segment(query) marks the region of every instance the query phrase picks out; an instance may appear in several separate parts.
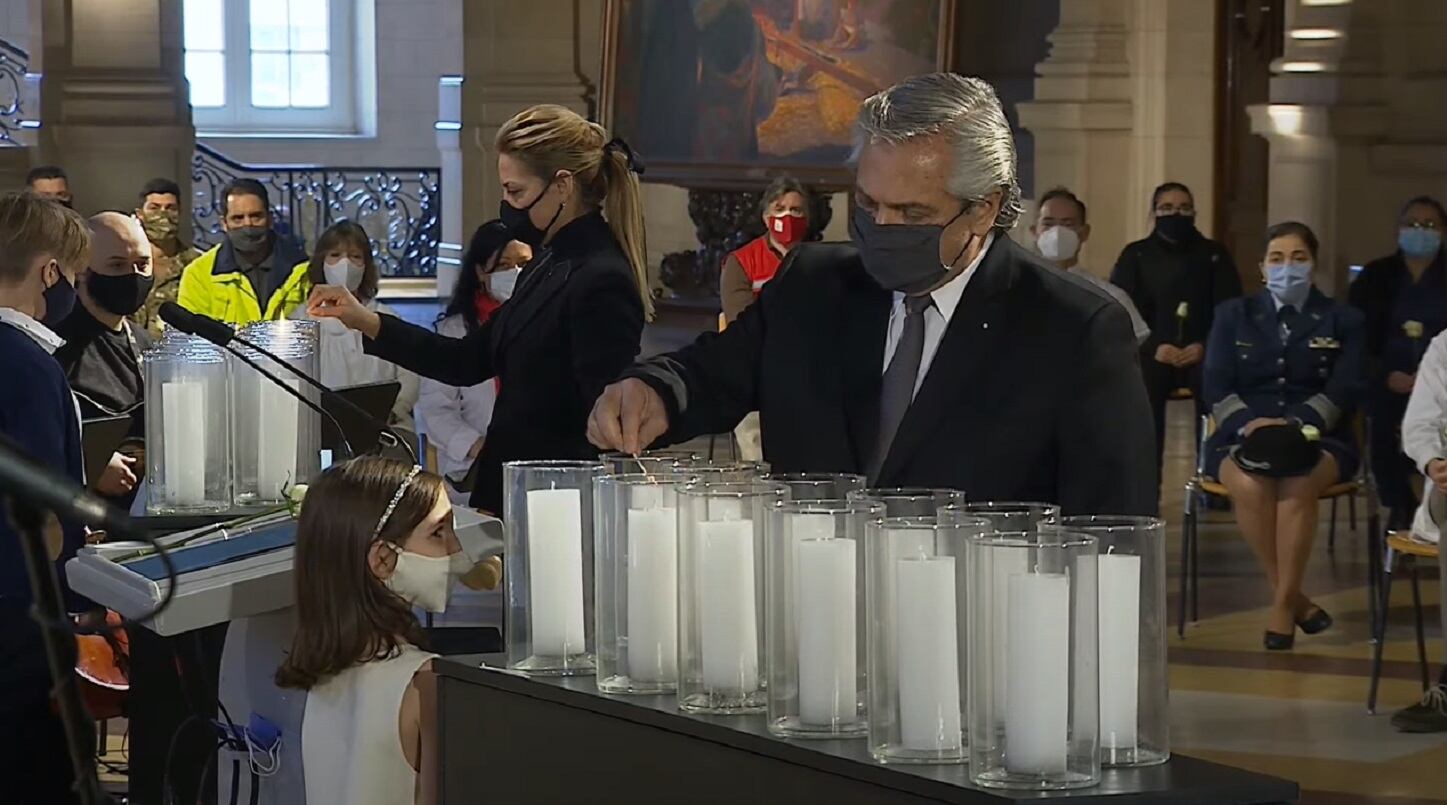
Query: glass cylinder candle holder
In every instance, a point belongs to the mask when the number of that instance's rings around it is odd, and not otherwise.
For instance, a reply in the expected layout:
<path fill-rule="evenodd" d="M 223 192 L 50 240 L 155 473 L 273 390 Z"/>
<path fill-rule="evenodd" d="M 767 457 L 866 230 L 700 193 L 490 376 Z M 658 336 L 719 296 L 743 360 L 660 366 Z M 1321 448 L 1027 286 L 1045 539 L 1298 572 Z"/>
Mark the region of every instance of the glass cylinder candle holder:
<path fill-rule="evenodd" d="M 683 472 L 694 463 L 703 459 L 699 454 L 684 450 L 658 450 L 644 452 L 636 456 L 616 452 L 604 454 L 601 458 L 609 475 L 643 474 L 670 474 Z"/>
<path fill-rule="evenodd" d="M 1097 539 L 1091 536 L 1049 525 L 1031 531 L 986 533 L 971 538 L 969 555 L 970 627 L 970 778 L 981 787 L 1050 790 L 1090 787 L 1101 781 L 1098 729 Z"/>
<path fill-rule="evenodd" d="M 587 675 L 595 672 L 592 607 L 594 574 L 593 509 L 594 481 L 604 472 L 602 463 L 582 461 L 535 461 L 504 464 L 504 507 L 506 607 L 505 616 L 507 667 L 535 675 Z"/>
<path fill-rule="evenodd" d="M 851 738 L 865 735 L 865 702 L 864 533 L 869 522 L 883 517 L 884 505 L 876 502 L 835 499 L 784 503 L 773 511 L 768 540 L 766 606 L 766 639 L 768 663 L 768 729 L 775 735 L 794 738 Z"/>
<path fill-rule="evenodd" d="M 713 483 L 697 481 L 678 488 L 679 572 L 678 705 L 684 712 L 722 714 L 756 713 L 765 711 L 765 676 L 763 630 L 765 532 L 772 509 L 788 499 L 786 486 L 755 480 Z"/>
<path fill-rule="evenodd" d="M 863 491 L 868 483 L 862 475 L 823 473 L 772 473 L 767 476 L 768 480 L 783 484 L 789 488 L 791 501 L 846 501 L 852 493 Z"/>
<path fill-rule="evenodd" d="M 866 528 L 866 605 L 868 657 L 868 746 L 873 758 L 882 763 L 946 764 L 966 762 L 968 741 L 965 708 L 967 687 L 966 552 L 969 536 L 985 532 L 985 521 L 941 522 L 935 517 L 889 517 L 872 520 Z"/>
<path fill-rule="evenodd" d="M 687 474 L 696 476 L 704 483 L 750 482 L 762 480 L 770 471 L 769 465 L 764 462 L 713 460 L 704 459 L 692 462 L 689 466 Z"/>
<path fill-rule="evenodd" d="M 267 507 L 286 504 L 291 486 L 310 483 L 320 470 L 321 428 L 319 414 L 233 354 L 230 387 L 232 412 L 233 492 L 237 507 Z M 252 323 L 242 328 L 239 335 L 270 352 L 294 368 L 311 377 L 320 376 L 319 323 L 284 319 Z M 245 346 L 238 346 L 241 353 L 314 404 L 321 404 L 321 394 L 271 359 Z"/>
<path fill-rule="evenodd" d="M 229 383 L 230 367 L 225 351 L 201 339 L 170 330 L 162 342 L 146 352 L 142 360 L 145 379 L 145 406 L 147 515 L 214 513 L 230 510 L 233 505 Z"/>
<path fill-rule="evenodd" d="M 688 480 L 687 476 L 672 474 L 629 474 L 598 477 L 594 498 L 595 558 L 596 566 L 595 631 L 597 651 L 597 687 L 602 692 L 620 694 L 657 694 L 674 692 L 677 684 L 677 657 L 678 555 L 676 486 Z"/>
<path fill-rule="evenodd" d="M 1062 528 L 1095 536 L 1099 542 L 1098 564 L 1100 680 L 1099 696 L 1101 759 L 1105 767 L 1149 766 L 1166 762 L 1170 757 L 1169 734 L 1166 599 L 1166 557 L 1164 521 L 1150 517 L 1082 516 L 1061 519 Z"/>
<path fill-rule="evenodd" d="M 973 501 L 952 504 L 942 509 L 941 516 L 947 519 L 954 517 L 983 518 L 990 522 L 992 530 L 1000 532 L 1025 532 L 1037 530 L 1042 524 L 1052 522 L 1060 517 L 1061 511 L 1059 505 L 1040 502 L 1012 502 Z"/>
<path fill-rule="evenodd" d="M 853 499 L 860 498 L 879 501 L 886 506 L 886 517 L 892 518 L 907 517 L 936 517 L 939 510 L 944 507 L 962 505 L 966 500 L 965 494 L 956 490 L 924 488 L 872 488 L 850 493 L 849 497 Z"/>

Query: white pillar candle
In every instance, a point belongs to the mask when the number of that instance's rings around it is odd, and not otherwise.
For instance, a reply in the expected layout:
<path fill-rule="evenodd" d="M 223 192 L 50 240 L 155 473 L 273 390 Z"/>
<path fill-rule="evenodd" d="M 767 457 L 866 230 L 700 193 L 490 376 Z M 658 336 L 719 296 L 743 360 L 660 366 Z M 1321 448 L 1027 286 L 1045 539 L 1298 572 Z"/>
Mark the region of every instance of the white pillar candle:
<path fill-rule="evenodd" d="M 284 389 L 256 375 L 255 380 L 259 384 L 257 450 L 257 485 L 259 497 L 264 500 L 284 499 L 282 489 L 299 481 L 296 477 L 299 402 Z M 298 389 L 298 381 L 289 379 L 281 381 L 293 389 Z"/>
<path fill-rule="evenodd" d="M 827 726 L 856 720 L 858 697 L 857 598 L 856 543 L 847 539 L 808 539 L 796 544 L 795 584 L 798 618 L 798 666 L 801 721 L 806 724 Z"/>
<path fill-rule="evenodd" d="M 695 569 L 699 592 L 696 608 L 700 622 L 699 638 L 705 688 L 712 693 L 749 693 L 759 688 L 759 670 L 753 524 L 749 521 L 730 521 L 707 521 L 698 523 L 698 555 Z"/>
<path fill-rule="evenodd" d="M 895 628 L 898 641 L 897 655 L 901 737 L 905 749 L 921 751 L 941 751 L 959 749 L 962 744 L 960 694 L 958 660 L 955 557 L 906 557 L 895 562 L 897 604 Z"/>
<path fill-rule="evenodd" d="M 578 489 L 540 489 L 527 492 L 527 539 L 529 605 L 532 651 L 536 656 L 562 657 L 585 652 L 582 564 L 581 497 Z"/>
<path fill-rule="evenodd" d="M 207 433 L 206 389 L 204 383 L 193 381 L 177 381 L 162 383 L 164 476 L 165 482 L 165 499 L 172 504 L 185 505 L 198 505 L 205 501 Z"/>
<path fill-rule="evenodd" d="M 654 484 L 635 484 L 630 487 L 630 509 L 655 509 L 663 507 L 663 486 Z"/>
<path fill-rule="evenodd" d="M 1103 748 L 1108 750 L 1134 748 L 1137 742 L 1137 708 L 1138 696 L 1141 559 L 1136 555 L 1106 554 L 1098 557 L 1100 716 L 1100 735 Z"/>
<path fill-rule="evenodd" d="M 740 498 L 719 497 L 707 499 L 707 521 L 737 521 L 743 519 L 744 501 Z"/>
<path fill-rule="evenodd" d="M 629 677 L 636 682 L 672 682 L 677 680 L 677 563 L 676 510 L 672 508 L 632 509 L 627 514 L 627 669 Z"/>
<path fill-rule="evenodd" d="M 1069 581 L 1064 574 L 1025 573 L 1010 576 L 1008 582 L 1008 632 L 1006 636 L 1006 667 L 1010 682 L 1006 690 L 1005 767 L 1011 773 L 1042 774 L 1063 773 L 1066 769 L 1068 736 L 1069 680 Z"/>
<path fill-rule="evenodd" d="M 1027 573 L 1029 569 L 1027 550 L 1002 550 L 990 552 L 991 567 L 989 603 L 992 609 L 988 619 L 992 629 L 990 646 L 993 650 L 993 669 L 990 681 L 994 713 L 1003 715 L 1007 706 L 1007 693 L 1010 683 L 1005 647 L 1008 643 L 1009 627 L 1009 581 L 1011 577 Z"/>

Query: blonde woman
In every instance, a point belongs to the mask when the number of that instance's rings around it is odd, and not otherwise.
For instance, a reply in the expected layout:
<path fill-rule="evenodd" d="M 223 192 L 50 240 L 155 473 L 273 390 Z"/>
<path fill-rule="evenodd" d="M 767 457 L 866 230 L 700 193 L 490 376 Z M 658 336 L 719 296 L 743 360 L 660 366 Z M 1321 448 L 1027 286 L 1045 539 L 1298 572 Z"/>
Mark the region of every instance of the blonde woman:
<path fill-rule="evenodd" d="M 501 390 L 477 462 L 471 505 L 495 513 L 501 512 L 503 462 L 518 460 L 596 458 L 585 432 L 589 411 L 604 387 L 618 377 L 638 353 L 643 326 L 653 311 L 646 275 L 643 219 L 637 176 L 642 167 L 626 144 L 609 136 L 605 129 L 560 106 L 539 104 L 508 120 L 497 134 L 498 171 L 503 193 L 500 216 L 514 239 L 532 246 L 536 255 L 524 271 L 510 300 L 486 323 L 462 339 L 449 338 L 365 307 L 343 286 L 320 286 L 313 291 L 308 308 L 313 316 L 336 318 L 363 334 L 366 352 L 445 384 L 466 387 L 497 377 Z"/>

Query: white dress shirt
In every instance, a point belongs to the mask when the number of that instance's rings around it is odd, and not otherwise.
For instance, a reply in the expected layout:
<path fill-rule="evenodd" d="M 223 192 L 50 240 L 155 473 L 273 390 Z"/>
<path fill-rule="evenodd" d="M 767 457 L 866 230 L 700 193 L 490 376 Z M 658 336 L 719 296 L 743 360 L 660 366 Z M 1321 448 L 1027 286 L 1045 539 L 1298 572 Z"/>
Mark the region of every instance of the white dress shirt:
<path fill-rule="evenodd" d="M 914 389 L 916 395 L 926 376 L 946 330 L 956 310 L 969 281 L 993 244 L 995 236 L 993 230 L 987 237 L 979 253 L 961 274 L 930 293 L 935 304 L 925 311 L 925 338 L 921 362 Z M 895 291 L 887 331 L 882 374 L 887 370 L 902 336 L 906 316 L 905 293 Z"/>
<path fill-rule="evenodd" d="M 470 387 L 457 387 L 423 377 L 417 407 L 419 427 L 437 449 L 439 469 L 443 474 L 460 481 L 474 464 L 467 454 L 475 442 L 485 434 L 490 423 L 498 392 L 497 383 L 491 379 Z M 465 324 L 459 314 L 441 321 L 436 329 L 440 335 L 455 338 L 466 337 Z"/>
<path fill-rule="evenodd" d="M 1409 398 L 1401 429 L 1403 449 L 1425 476 L 1427 465 L 1434 459 L 1447 458 L 1447 446 L 1444 442 L 1444 431 L 1447 427 L 1447 333 L 1442 333 L 1432 339 L 1419 365 L 1414 386 Z M 1427 514 L 1426 501 L 1428 496 L 1424 494 L 1424 499 L 1415 516 L 1412 529 L 1415 536 L 1434 542 L 1438 541 L 1439 530 Z M 1427 491 L 1433 487 L 1429 478 L 1426 483 Z"/>
<path fill-rule="evenodd" d="M 11 325 L 27 335 L 49 354 L 52 354 L 66 342 L 50 329 L 30 316 L 12 308 L 0 307 L 0 322 Z"/>
<path fill-rule="evenodd" d="M 1138 347 L 1143 344 L 1149 339 L 1151 332 L 1149 325 L 1145 322 L 1131 299 L 1122 288 L 1092 273 L 1082 265 L 1078 263 L 1067 271 L 1091 283 L 1106 293 L 1118 302 L 1126 311 L 1130 318 Z"/>

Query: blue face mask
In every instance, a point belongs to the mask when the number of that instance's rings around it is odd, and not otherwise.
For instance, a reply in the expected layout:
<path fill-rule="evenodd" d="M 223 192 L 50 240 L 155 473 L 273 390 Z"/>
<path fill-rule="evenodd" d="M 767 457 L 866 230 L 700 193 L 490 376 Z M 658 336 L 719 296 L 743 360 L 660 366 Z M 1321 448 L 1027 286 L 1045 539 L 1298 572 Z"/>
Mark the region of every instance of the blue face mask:
<path fill-rule="evenodd" d="M 1434 256 L 1441 248 L 1442 240 L 1440 231 L 1413 227 L 1400 229 L 1398 239 L 1398 245 L 1404 255 L 1414 258 L 1425 258 Z"/>
<path fill-rule="evenodd" d="M 1265 269 L 1267 287 L 1275 299 L 1284 305 L 1288 305 L 1301 310 L 1311 290 L 1312 263 L 1306 262 L 1291 262 L 1291 263 L 1267 265 Z"/>

